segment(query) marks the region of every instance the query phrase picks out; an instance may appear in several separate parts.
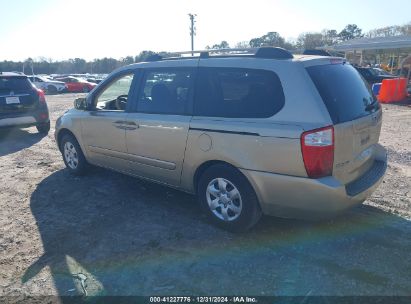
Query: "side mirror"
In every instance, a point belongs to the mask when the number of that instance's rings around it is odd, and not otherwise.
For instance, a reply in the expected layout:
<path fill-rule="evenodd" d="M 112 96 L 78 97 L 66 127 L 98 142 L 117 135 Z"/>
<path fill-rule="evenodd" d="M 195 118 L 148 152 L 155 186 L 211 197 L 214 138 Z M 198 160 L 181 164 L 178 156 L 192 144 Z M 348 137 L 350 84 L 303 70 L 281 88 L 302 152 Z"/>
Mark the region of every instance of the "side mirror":
<path fill-rule="evenodd" d="M 85 110 L 87 109 L 87 105 L 86 98 L 82 97 L 80 98 L 75 99 L 74 104 L 74 108 L 80 110 Z"/>

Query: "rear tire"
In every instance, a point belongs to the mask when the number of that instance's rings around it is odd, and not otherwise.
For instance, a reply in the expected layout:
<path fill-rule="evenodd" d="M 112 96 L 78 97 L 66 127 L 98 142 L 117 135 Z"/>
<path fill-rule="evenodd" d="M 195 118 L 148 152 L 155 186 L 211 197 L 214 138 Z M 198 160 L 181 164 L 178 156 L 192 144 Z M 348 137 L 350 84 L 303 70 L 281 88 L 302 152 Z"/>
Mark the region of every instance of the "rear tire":
<path fill-rule="evenodd" d="M 40 124 L 36 126 L 37 129 L 40 134 L 48 135 L 47 134 L 49 133 L 50 129 L 50 120 L 49 122 Z"/>
<path fill-rule="evenodd" d="M 200 204 L 211 221 L 218 226 L 228 231 L 237 232 L 247 231 L 255 225 L 262 216 L 262 212 L 255 191 L 245 176 L 236 168 L 223 164 L 218 164 L 210 167 L 202 174 L 199 180 L 197 188 L 197 193 Z"/>
<path fill-rule="evenodd" d="M 86 172 L 89 166 L 82 151 L 80 146 L 74 136 L 70 135 L 71 134 L 67 134 L 63 136 L 63 137 L 60 143 L 60 150 L 62 154 L 64 162 L 67 168 L 72 174 L 77 175 L 84 175 Z"/>

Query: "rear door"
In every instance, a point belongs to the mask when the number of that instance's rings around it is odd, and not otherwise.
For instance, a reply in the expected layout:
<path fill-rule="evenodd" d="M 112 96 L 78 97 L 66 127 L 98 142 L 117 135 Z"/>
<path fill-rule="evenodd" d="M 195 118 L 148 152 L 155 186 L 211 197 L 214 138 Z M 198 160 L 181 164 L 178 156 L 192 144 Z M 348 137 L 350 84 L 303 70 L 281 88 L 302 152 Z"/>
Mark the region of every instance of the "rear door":
<path fill-rule="evenodd" d="M 371 168 L 381 152 L 378 144 L 382 121 L 382 110 L 371 91 L 358 72 L 350 65 L 343 62 L 335 64 L 329 64 L 313 66 L 306 68 L 329 112 L 334 125 L 335 146 L 333 175 L 342 182 L 346 184 L 354 180 L 362 175 Z"/>
<path fill-rule="evenodd" d="M 145 69 L 143 80 L 139 91 L 137 109 L 127 117 L 130 126 L 126 131 L 126 142 L 129 160 L 134 174 L 175 186 L 179 186 L 191 116 L 191 112 L 195 71 L 193 67 Z"/>
<path fill-rule="evenodd" d="M 0 117 L 3 116 L 3 117 L 14 114 L 19 113 L 23 113 L 34 110 L 38 104 L 38 96 L 35 91 L 32 85 L 29 81 L 26 76 L 0 76 Z"/>

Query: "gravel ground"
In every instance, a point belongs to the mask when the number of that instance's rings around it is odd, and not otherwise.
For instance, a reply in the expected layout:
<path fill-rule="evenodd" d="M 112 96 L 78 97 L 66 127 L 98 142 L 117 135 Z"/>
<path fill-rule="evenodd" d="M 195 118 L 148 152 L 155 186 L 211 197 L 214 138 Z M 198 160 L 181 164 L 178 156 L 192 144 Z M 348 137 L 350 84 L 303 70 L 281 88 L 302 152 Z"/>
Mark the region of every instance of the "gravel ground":
<path fill-rule="evenodd" d="M 383 184 L 365 204 L 337 218 L 316 223 L 265 217 L 253 231 L 243 234 L 232 234 L 213 227 L 202 216 L 192 196 L 95 167 L 86 177 L 72 177 L 66 170 L 53 138 L 54 129 L 45 138 L 37 134 L 35 128 L 0 132 L 0 296 L 49 295 L 191 295 L 390 295 L 411 295 L 411 108 L 409 102 L 401 105 L 383 105 L 384 113 L 381 142 L 389 151 L 389 168 Z M 53 125 L 57 117 L 72 106 L 72 100 L 81 94 L 47 96 Z"/>

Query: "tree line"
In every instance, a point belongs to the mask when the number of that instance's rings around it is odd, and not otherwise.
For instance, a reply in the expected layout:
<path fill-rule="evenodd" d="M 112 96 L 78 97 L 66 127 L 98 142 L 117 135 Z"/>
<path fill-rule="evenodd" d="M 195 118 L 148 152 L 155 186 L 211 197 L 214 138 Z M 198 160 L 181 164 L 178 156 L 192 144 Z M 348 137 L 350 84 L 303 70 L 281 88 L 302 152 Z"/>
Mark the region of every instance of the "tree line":
<path fill-rule="evenodd" d="M 313 49 L 317 47 L 329 46 L 352 39 L 362 37 L 366 37 L 371 38 L 404 35 L 411 35 L 411 22 L 401 26 L 391 26 L 372 30 L 364 34 L 361 28 L 354 24 L 349 24 L 340 31 L 333 29 L 325 29 L 320 32 L 309 32 L 300 34 L 295 41 L 288 41 L 277 32 L 269 32 L 259 37 L 253 38 L 248 41 L 239 42 L 232 47 L 237 48 L 244 48 L 251 47 L 272 46 L 281 47 L 289 50 L 306 49 Z M 126 65 L 145 61 L 153 55 L 168 56 L 173 54 L 165 52 L 156 53 L 152 51 L 146 50 L 135 56 L 128 56 L 118 59 L 107 57 L 91 61 L 87 61 L 81 58 L 77 58 L 60 61 L 55 61 L 42 57 L 34 59 L 29 58 L 24 61 L 17 62 L 13 61 L 4 61 L 0 62 L 0 71 L 22 71 L 28 74 L 68 74 L 81 73 L 102 74 L 109 73 L 119 67 Z M 206 49 L 222 49 L 231 47 L 227 41 L 222 41 L 219 43 L 207 46 Z"/>

